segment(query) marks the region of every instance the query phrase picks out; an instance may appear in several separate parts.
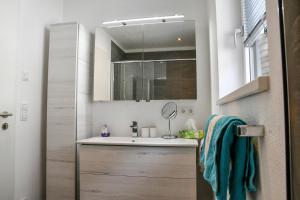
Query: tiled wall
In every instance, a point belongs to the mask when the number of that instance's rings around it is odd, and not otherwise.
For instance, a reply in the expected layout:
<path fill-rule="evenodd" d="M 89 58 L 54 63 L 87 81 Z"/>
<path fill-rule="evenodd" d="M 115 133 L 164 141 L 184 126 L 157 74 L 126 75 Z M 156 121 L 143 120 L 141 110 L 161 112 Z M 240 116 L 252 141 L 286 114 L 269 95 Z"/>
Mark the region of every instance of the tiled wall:
<path fill-rule="evenodd" d="M 153 84 L 154 92 L 153 99 L 197 99 L 197 95 L 196 80 L 197 82 L 196 73 L 196 61 L 190 60 L 185 61 L 172 61 L 166 62 L 166 79 L 156 79 Z"/>
<path fill-rule="evenodd" d="M 127 53 L 126 55 L 126 59 L 129 60 L 138 60 L 142 59 L 146 60 L 150 60 L 169 59 L 178 59 L 191 58 L 195 58 L 196 56 L 196 50 L 183 50 L 179 51 L 163 51 L 153 52 L 135 53 Z"/>
<path fill-rule="evenodd" d="M 117 45 L 112 41 L 111 42 L 111 60 L 112 62 L 124 60 L 128 59 L 126 57 L 126 53 Z"/>

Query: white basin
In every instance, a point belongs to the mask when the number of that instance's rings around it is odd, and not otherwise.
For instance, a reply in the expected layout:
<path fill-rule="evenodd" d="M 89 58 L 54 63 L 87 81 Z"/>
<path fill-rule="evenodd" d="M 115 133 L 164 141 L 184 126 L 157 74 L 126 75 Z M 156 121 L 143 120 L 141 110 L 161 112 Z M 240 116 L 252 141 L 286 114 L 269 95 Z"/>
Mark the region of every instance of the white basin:
<path fill-rule="evenodd" d="M 139 138 L 125 137 L 94 137 L 92 138 L 77 141 L 78 144 L 93 145 L 107 145 L 128 146 L 169 146 L 176 147 L 174 146 L 181 147 L 197 147 L 199 142 L 195 139 L 180 139 L 182 138 L 174 139 L 153 138 L 143 138 L 137 137 Z"/>

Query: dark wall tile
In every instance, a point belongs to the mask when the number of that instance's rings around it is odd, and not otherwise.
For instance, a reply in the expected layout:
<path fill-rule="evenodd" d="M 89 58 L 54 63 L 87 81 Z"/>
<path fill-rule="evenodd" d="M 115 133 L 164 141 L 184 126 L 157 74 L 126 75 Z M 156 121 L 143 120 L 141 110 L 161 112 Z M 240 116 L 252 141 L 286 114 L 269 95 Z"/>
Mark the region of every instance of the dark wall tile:
<path fill-rule="evenodd" d="M 111 42 L 111 61 L 114 62 L 119 61 L 126 60 L 126 53 L 118 46 L 112 41 Z"/>
<path fill-rule="evenodd" d="M 152 52 L 148 52 L 142 53 L 144 52 L 136 53 L 127 53 L 125 59 L 128 60 L 154 60 L 173 59 L 181 59 L 192 58 L 196 58 L 196 50 L 188 50 L 184 51 L 170 51 Z"/>

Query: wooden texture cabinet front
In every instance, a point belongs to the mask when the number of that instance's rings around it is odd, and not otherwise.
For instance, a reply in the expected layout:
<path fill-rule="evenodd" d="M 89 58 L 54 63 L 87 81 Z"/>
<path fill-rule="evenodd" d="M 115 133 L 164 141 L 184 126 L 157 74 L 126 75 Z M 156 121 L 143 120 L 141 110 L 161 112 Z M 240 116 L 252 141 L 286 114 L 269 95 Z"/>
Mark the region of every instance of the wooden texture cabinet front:
<path fill-rule="evenodd" d="M 80 199 L 83 200 L 172 200 L 196 200 L 196 148 L 184 147 L 148 147 L 126 146 L 80 145 L 80 160 L 79 164 L 80 174 Z"/>
<path fill-rule="evenodd" d="M 76 187 L 77 177 L 76 170 L 77 157 L 76 140 L 90 137 L 92 125 L 92 102 L 90 102 L 91 92 L 91 70 L 92 68 L 90 56 L 91 52 L 91 35 L 83 26 L 76 23 L 64 23 L 60 24 L 51 25 L 50 29 L 49 54 L 48 84 L 47 107 L 47 138 L 46 169 L 46 200 L 75 200 L 77 195 Z"/>

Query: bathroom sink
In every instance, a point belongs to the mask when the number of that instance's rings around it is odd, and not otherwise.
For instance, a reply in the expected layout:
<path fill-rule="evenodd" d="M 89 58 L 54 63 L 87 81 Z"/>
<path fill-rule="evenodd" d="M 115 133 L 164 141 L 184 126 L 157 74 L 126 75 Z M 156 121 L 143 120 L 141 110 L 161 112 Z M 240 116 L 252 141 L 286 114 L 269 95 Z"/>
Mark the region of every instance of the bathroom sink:
<path fill-rule="evenodd" d="M 128 137 L 92 137 L 94 138 L 90 138 L 82 140 L 77 141 L 78 144 L 89 145 L 107 145 L 128 146 L 168 146 L 189 147 L 197 147 L 198 145 L 198 141 L 193 139 L 180 139 L 182 138 L 174 139 L 153 138 L 144 138 L 136 137 L 138 138 Z"/>

